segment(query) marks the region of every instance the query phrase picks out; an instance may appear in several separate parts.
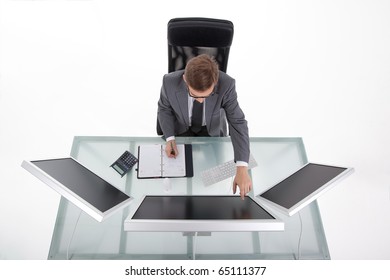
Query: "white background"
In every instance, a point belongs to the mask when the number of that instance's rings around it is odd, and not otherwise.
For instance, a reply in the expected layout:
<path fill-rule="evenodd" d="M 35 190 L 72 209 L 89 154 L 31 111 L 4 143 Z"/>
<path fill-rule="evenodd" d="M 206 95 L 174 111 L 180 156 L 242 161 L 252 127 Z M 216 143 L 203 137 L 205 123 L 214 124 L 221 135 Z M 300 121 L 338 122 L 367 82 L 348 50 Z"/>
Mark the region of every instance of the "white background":
<path fill-rule="evenodd" d="M 22 160 L 68 156 L 74 135 L 155 136 L 157 102 L 163 74 L 167 72 L 167 54 L 166 25 L 170 18 L 194 16 L 230 19 L 236 27 L 227 72 L 236 79 L 240 104 L 249 122 L 250 136 L 269 137 L 303 137 L 309 161 L 355 167 L 356 172 L 319 199 L 320 208 L 332 259 L 390 259 L 390 15 L 390 2 L 377 0 L 357 1 L 224 1 L 120 1 L 116 0 L 44 1 L 0 0 L 0 259 L 46 259 L 60 196 L 20 167 Z"/>

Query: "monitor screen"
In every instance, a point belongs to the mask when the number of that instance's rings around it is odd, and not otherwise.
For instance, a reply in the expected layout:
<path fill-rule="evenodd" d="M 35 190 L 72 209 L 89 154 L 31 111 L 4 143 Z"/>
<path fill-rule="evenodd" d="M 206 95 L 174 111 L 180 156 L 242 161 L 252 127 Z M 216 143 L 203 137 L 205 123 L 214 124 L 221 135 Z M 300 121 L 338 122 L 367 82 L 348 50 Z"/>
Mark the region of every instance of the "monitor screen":
<path fill-rule="evenodd" d="M 147 196 L 143 201 L 133 217 L 133 219 L 173 219 L 194 220 L 233 219 L 275 219 L 271 215 L 249 197 L 246 197 L 244 201 L 238 196 Z"/>
<path fill-rule="evenodd" d="M 168 231 L 199 232 L 232 231 L 236 232 L 241 231 L 277 231 L 284 230 L 284 223 L 279 219 L 268 212 L 263 208 L 251 197 L 246 197 L 243 201 L 239 196 L 229 195 L 216 196 L 188 195 L 169 196 L 146 196 L 140 200 L 139 205 L 133 209 L 124 223 L 124 229 L 127 231 Z"/>
<path fill-rule="evenodd" d="M 320 194 L 333 185 L 334 183 L 352 170 L 349 168 L 309 163 L 270 188 L 258 196 L 262 201 L 274 203 L 272 204 L 281 207 L 279 208 L 290 215 L 298 211 L 313 200 L 317 199 Z"/>
<path fill-rule="evenodd" d="M 129 201 L 130 197 L 88 169 L 73 158 L 62 158 L 58 159 L 39 160 L 28 162 L 24 162 L 22 166 L 53 188 L 66 198 L 77 205 L 81 202 L 86 207 L 93 211 L 99 216 L 98 219 L 102 219 L 108 213 L 120 205 Z"/>

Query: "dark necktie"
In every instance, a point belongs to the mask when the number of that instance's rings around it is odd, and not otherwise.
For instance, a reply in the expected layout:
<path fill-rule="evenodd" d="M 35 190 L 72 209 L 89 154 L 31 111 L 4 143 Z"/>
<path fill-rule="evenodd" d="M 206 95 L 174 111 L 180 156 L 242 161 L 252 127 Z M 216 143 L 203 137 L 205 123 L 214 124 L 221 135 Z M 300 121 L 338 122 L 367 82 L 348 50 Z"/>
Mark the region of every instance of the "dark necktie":
<path fill-rule="evenodd" d="M 192 123 L 191 130 L 196 133 L 200 132 L 202 127 L 203 111 L 203 103 L 197 102 L 199 101 L 194 100 L 193 104 L 192 117 Z"/>

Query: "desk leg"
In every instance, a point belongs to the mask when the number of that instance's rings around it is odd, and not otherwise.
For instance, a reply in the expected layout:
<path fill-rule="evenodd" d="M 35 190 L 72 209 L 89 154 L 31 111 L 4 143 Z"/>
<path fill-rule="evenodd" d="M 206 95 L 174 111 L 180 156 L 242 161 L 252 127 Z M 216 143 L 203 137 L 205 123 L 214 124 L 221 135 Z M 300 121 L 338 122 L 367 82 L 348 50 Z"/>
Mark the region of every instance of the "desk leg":
<path fill-rule="evenodd" d="M 261 247 L 260 236 L 259 232 L 252 232 L 252 238 L 253 248 L 253 252 L 256 256 L 256 254 L 260 255 L 261 253 Z M 253 184 L 252 170 L 250 168 L 248 171 L 250 178 L 251 176 L 252 184 Z M 253 197 L 255 196 L 254 191 L 252 186 L 252 190 L 250 192 L 250 196 Z"/>
<path fill-rule="evenodd" d="M 187 237 L 187 258 L 189 259 L 193 259 L 194 249 L 194 237 L 190 234 L 188 234 Z M 193 189 L 192 178 L 188 178 L 187 181 L 187 195 L 192 195 L 193 191 Z"/>
<path fill-rule="evenodd" d="M 129 210 L 129 206 L 122 211 L 122 223 L 120 233 L 119 254 L 122 255 L 126 255 L 127 241 L 128 234 L 123 229 L 124 220 L 126 219 L 130 212 Z M 135 172 L 128 172 L 126 176 L 125 188 L 124 192 L 127 194 L 131 194 L 131 185 L 133 174 Z M 135 148 L 135 144 L 134 142 L 130 142 L 129 150 L 134 152 Z"/>

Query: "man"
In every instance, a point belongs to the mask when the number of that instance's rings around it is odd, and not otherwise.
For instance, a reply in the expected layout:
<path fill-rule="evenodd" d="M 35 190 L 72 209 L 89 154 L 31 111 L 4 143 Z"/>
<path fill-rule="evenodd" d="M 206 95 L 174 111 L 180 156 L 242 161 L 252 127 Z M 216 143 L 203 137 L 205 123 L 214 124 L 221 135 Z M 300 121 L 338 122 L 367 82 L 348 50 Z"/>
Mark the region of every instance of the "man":
<path fill-rule="evenodd" d="M 250 156 L 248 129 L 244 114 L 239 106 L 237 99 L 237 94 L 235 88 L 235 80 L 223 72 L 218 70 L 218 65 L 214 58 L 207 55 L 200 55 L 191 59 L 187 64 L 185 69 L 164 75 L 160 97 L 158 104 L 158 120 L 167 142 L 166 148 L 166 152 L 169 157 L 175 157 L 178 153 L 175 140 L 175 136 L 220 136 L 220 111 L 222 108 L 225 112 L 229 126 L 229 130 L 234 150 L 234 160 L 236 163 L 236 175 L 233 184 L 233 193 L 236 193 L 237 185 L 240 189 L 240 195 L 242 199 L 252 189 L 252 183 L 248 171 L 249 154 Z"/>

